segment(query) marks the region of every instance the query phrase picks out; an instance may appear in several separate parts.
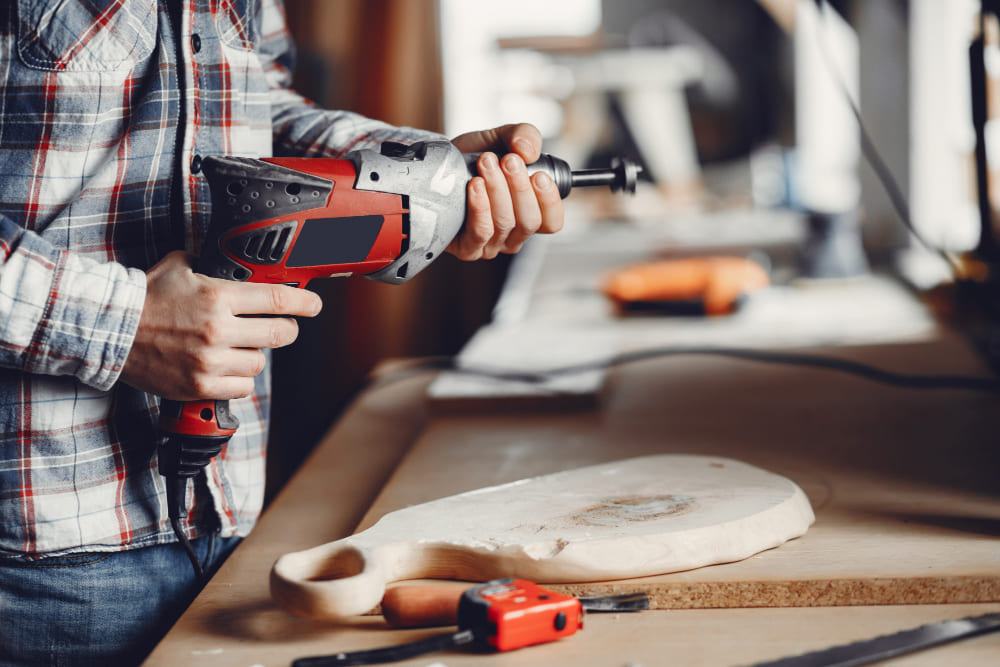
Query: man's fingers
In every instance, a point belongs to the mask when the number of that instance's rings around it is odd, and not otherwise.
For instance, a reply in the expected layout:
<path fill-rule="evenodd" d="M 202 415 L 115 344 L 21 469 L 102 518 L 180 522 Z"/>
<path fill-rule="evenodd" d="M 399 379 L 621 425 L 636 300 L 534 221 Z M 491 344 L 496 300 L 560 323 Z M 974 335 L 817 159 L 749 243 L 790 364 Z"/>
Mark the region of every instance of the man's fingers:
<path fill-rule="evenodd" d="M 463 153 L 478 153 L 488 151 L 497 151 L 506 152 L 507 146 L 502 139 L 502 133 L 506 130 L 508 126 L 503 126 L 484 130 L 468 132 L 458 136 L 452 139 L 452 143 Z"/>
<path fill-rule="evenodd" d="M 532 163 L 540 157 L 542 144 L 542 135 L 536 127 L 527 123 L 516 123 L 483 130 L 465 133 L 454 138 L 451 142 L 463 153 L 476 153 L 488 151 L 502 153 L 515 152 L 527 163 Z"/>
<path fill-rule="evenodd" d="M 491 239 L 484 248 L 483 256 L 488 259 L 495 258 L 503 248 L 508 236 L 514 228 L 517 220 L 515 215 L 515 211 L 506 175 L 501 169 L 498 158 L 492 153 L 484 153 L 479 159 L 478 166 L 480 174 L 484 177 L 492 215 L 494 231 Z"/>
<path fill-rule="evenodd" d="M 510 253 L 518 251 L 523 243 L 538 230 L 542 222 L 542 215 L 539 204 L 526 168 L 523 159 L 517 155 L 509 154 L 502 159 L 502 167 L 506 177 L 515 218 L 516 224 L 509 234 L 501 250 Z"/>
<path fill-rule="evenodd" d="M 493 223 L 485 183 L 483 177 L 473 177 L 468 186 L 468 214 L 462 231 L 448 246 L 447 251 L 464 261 L 474 261 L 482 258 L 484 248 L 493 235 Z"/>
<path fill-rule="evenodd" d="M 227 292 L 227 299 L 233 315 L 280 315 L 312 317 L 319 313 L 322 305 L 320 298 L 314 293 L 306 290 L 278 284 L 234 283 L 225 283 L 229 288 Z"/>
<path fill-rule="evenodd" d="M 190 400 L 206 398 L 227 399 L 248 396 L 253 390 L 253 378 L 264 370 L 266 358 L 261 351 L 291 344 L 298 336 L 298 325 L 292 316 L 313 316 L 320 311 L 321 301 L 317 294 L 288 286 L 233 282 L 197 275 L 192 270 L 192 257 L 178 251 L 169 254 L 148 271 L 146 297 L 140 322 L 121 376 L 123 381 L 141 390 L 178 400 Z"/>
<path fill-rule="evenodd" d="M 193 382 L 195 393 L 179 400 L 229 400 L 243 398 L 250 395 L 255 388 L 253 377 L 231 376 L 219 376 L 208 378 L 203 383 Z"/>
<path fill-rule="evenodd" d="M 481 153 L 477 165 L 480 178 L 473 178 L 468 188 L 468 211 L 463 231 L 448 247 L 447 251 L 464 260 L 491 259 L 502 253 L 516 253 L 526 240 L 535 233 L 551 233 L 563 228 L 563 205 L 557 189 L 549 176 L 539 173 L 530 178 L 525 165 L 536 162 L 541 154 L 542 136 L 539 130 L 530 123 L 504 125 L 486 130 L 464 133 L 451 141 L 463 153 Z M 497 154 L 502 155 L 502 160 L 497 159 Z"/>
<path fill-rule="evenodd" d="M 193 393 L 184 400 L 241 398 L 250 394 L 254 386 L 253 378 L 260 374 L 266 366 L 266 356 L 260 350 L 244 349 L 219 349 L 203 352 L 195 357 L 187 367 L 191 374 L 183 379 L 182 384 L 190 388 Z"/>
<path fill-rule="evenodd" d="M 564 224 L 564 211 L 563 202 L 555 183 L 549 175 L 542 173 L 534 173 L 531 178 L 531 182 L 541 214 L 542 220 L 538 229 L 538 233 L 550 234 L 560 231 Z"/>
<path fill-rule="evenodd" d="M 231 377 L 252 378 L 261 373 L 266 365 L 266 356 L 258 349 L 230 349 L 219 355 L 214 374 L 220 377 Z"/>
<path fill-rule="evenodd" d="M 525 123 L 506 125 L 499 129 L 502 141 L 507 148 L 521 157 L 527 165 L 539 160 L 543 139 L 539 130 L 533 125 Z"/>
<path fill-rule="evenodd" d="M 233 348 L 259 348 L 275 349 L 289 345 L 295 341 L 298 335 L 299 327 L 295 320 L 283 317 L 251 317 L 239 317 L 228 340 L 229 346 Z"/>

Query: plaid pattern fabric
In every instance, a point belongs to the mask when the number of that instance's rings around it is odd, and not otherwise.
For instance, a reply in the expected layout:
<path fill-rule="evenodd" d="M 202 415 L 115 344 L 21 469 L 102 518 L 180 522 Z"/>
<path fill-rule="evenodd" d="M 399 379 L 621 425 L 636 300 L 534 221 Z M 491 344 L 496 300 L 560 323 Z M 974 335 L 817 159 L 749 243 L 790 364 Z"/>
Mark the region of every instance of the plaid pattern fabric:
<path fill-rule="evenodd" d="M 426 133 L 388 126 L 350 113 L 321 110 L 289 89 L 292 47 L 279 0 L 11 0 L 0 7 L 0 557 L 29 558 L 85 551 L 114 551 L 175 540 L 167 519 L 165 489 L 156 464 L 158 399 L 117 382 L 140 319 L 145 293 L 145 271 L 173 249 L 197 250 L 211 213 L 206 180 L 191 166 L 201 154 L 338 156 L 351 149 L 388 140 L 426 139 Z M 260 512 L 270 386 L 266 373 L 258 377 L 255 396 L 231 402 L 242 428 L 189 492 L 189 516 L 183 527 L 191 538 L 221 526 L 221 536 L 246 535 Z"/>

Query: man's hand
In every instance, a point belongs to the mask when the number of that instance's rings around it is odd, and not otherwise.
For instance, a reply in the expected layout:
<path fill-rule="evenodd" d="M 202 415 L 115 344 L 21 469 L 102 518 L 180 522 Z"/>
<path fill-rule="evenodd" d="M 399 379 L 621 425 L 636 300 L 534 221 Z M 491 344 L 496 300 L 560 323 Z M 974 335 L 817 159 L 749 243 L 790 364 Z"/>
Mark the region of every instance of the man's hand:
<path fill-rule="evenodd" d="M 454 138 L 451 142 L 464 153 L 482 152 L 477 165 L 480 176 L 472 178 L 468 185 L 468 213 L 464 228 L 446 250 L 463 260 L 492 259 L 500 253 L 513 253 L 518 251 L 526 239 L 535 233 L 554 233 L 562 228 L 564 215 L 562 201 L 554 182 L 546 173 L 536 173 L 530 179 L 524 165 L 537 161 L 541 153 L 542 137 L 537 128 L 528 124 L 512 124 L 488 130 L 467 133 Z"/>
<path fill-rule="evenodd" d="M 253 389 L 253 378 L 263 370 L 266 356 L 258 348 L 278 348 L 292 343 L 298 335 L 297 322 L 289 317 L 239 317 L 245 315 L 314 316 L 320 311 L 321 301 L 317 294 L 288 286 L 230 282 L 193 273 L 190 255 L 177 250 L 167 256 L 147 272 L 147 292 L 144 308 L 134 342 L 121 376 L 122 380 L 133 387 L 173 400 L 230 399 L 249 395 Z"/>

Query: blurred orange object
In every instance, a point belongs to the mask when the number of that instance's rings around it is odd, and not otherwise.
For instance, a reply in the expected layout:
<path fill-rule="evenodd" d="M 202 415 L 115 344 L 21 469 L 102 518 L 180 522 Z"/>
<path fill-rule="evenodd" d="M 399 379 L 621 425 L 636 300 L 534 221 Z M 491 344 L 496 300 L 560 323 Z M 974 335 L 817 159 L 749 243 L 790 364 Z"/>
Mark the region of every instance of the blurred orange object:
<path fill-rule="evenodd" d="M 604 293 L 622 310 L 651 310 L 656 305 L 685 304 L 698 303 L 706 315 L 726 314 L 735 310 L 741 297 L 746 293 L 768 286 L 770 282 L 767 272 L 757 263 L 745 258 L 726 256 L 707 256 L 656 261 L 628 266 L 610 275 L 604 286 Z"/>

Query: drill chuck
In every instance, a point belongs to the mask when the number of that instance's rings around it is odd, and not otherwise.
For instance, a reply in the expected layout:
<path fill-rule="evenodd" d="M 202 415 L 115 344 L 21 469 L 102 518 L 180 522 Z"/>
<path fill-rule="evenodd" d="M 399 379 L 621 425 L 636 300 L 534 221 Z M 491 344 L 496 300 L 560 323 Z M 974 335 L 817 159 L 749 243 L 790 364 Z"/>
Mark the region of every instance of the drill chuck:
<path fill-rule="evenodd" d="M 637 164 L 623 157 L 617 157 L 612 160 L 610 167 L 605 169 L 591 169 L 572 171 L 571 186 L 576 187 L 609 186 L 612 192 L 623 191 L 629 193 L 635 193 L 637 178 L 642 169 Z"/>

